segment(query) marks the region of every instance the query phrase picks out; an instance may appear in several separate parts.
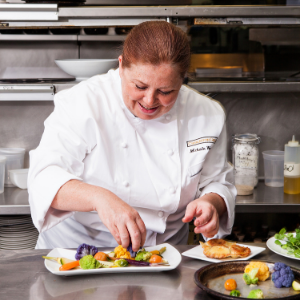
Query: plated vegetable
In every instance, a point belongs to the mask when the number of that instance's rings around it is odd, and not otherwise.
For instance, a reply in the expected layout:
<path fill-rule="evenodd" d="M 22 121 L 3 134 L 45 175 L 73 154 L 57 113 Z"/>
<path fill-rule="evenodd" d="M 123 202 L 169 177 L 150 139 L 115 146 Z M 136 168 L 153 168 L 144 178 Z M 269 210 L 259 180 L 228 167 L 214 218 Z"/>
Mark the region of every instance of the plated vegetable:
<path fill-rule="evenodd" d="M 275 234 L 275 244 L 276 244 L 282 247 L 281 248 L 286 250 L 288 255 L 292 255 L 296 257 L 296 258 L 300 258 L 300 229 L 295 229 L 295 234 L 293 233 L 286 233 L 286 229 L 282 228 L 279 232 L 280 233 Z"/>
<path fill-rule="evenodd" d="M 121 245 L 117 246 L 114 250 L 108 253 L 100 252 L 98 250 L 95 246 L 85 244 L 81 244 L 77 249 L 75 256 L 75 261 L 66 258 L 60 257 L 49 257 L 43 256 L 43 258 L 57 262 L 61 265 L 59 270 L 63 271 L 70 270 L 76 268 L 80 268 L 84 270 L 92 269 L 105 268 L 115 268 L 132 266 L 139 267 L 151 266 L 164 265 L 168 266 L 168 262 L 162 258 L 162 253 L 166 252 L 166 247 L 151 252 L 141 249 L 136 253 L 136 257 L 132 257 L 131 254 L 133 253 L 132 249 L 129 251 Z"/>
<path fill-rule="evenodd" d="M 281 262 L 277 262 L 273 265 L 257 261 L 253 261 L 246 265 L 244 270 L 244 274 L 242 275 L 244 283 L 250 287 L 246 289 L 242 285 L 241 287 L 242 282 L 237 276 L 239 274 L 234 274 L 233 277 L 228 279 L 228 276 L 226 276 L 226 281 L 224 281 L 224 286 L 225 290 L 230 291 L 230 296 L 239 297 L 245 297 L 253 299 L 262 299 L 265 297 L 263 293 L 269 290 L 265 288 L 269 285 L 262 284 L 264 281 L 269 280 L 272 289 L 277 288 L 289 288 L 292 286 L 295 291 L 300 290 L 300 283 L 295 280 L 295 276 L 292 271 L 290 267 Z M 249 292 L 249 288 L 252 290 Z M 261 288 L 258 288 L 260 286 L 261 284 Z M 272 273 L 272 276 L 269 275 Z M 256 289 L 255 286 L 258 286 Z"/>

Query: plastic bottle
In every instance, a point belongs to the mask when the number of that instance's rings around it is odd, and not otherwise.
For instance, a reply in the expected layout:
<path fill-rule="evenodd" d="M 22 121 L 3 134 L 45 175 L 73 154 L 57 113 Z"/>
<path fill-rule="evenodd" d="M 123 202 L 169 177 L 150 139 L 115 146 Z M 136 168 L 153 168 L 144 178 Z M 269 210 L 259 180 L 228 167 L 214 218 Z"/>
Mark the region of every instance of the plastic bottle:
<path fill-rule="evenodd" d="M 293 134 L 292 141 L 287 142 L 289 143 L 285 145 L 284 164 L 284 193 L 291 194 L 299 194 L 300 192 L 300 146 L 299 142 L 295 140 L 295 136 Z"/>

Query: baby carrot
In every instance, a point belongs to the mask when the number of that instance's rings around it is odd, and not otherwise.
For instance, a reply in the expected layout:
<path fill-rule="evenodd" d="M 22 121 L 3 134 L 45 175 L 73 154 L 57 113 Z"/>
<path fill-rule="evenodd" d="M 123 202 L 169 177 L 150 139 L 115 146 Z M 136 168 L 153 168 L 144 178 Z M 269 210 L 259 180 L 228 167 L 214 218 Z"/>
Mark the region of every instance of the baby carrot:
<path fill-rule="evenodd" d="M 79 259 L 78 261 L 74 261 L 63 265 L 61 266 L 60 266 L 59 270 L 62 271 L 64 271 L 72 269 L 78 266 L 79 266 Z"/>

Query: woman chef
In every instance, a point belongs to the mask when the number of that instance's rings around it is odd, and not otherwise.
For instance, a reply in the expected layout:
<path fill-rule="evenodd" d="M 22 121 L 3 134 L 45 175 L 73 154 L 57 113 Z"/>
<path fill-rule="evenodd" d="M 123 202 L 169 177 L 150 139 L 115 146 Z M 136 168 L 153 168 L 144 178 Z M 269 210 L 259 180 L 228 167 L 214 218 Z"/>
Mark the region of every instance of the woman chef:
<path fill-rule="evenodd" d="M 195 218 L 195 233 L 201 233 L 207 238 L 224 236 L 230 234 L 234 219 L 235 189 L 231 182 L 231 168 L 226 161 L 226 145 L 225 114 L 221 106 L 213 100 L 181 84 L 188 69 L 190 58 L 189 42 L 184 32 L 175 26 L 164 21 L 152 21 L 143 23 L 133 28 L 125 41 L 122 54 L 119 58 L 119 69 L 110 71 L 106 74 L 95 76 L 55 95 L 55 109 L 45 122 L 45 130 L 39 146 L 30 152 L 29 197 L 33 221 L 40 233 L 36 248 L 75 247 L 82 243 L 98 246 L 113 247 L 120 243 L 126 248 L 131 240 L 134 251 L 143 245 L 153 245 L 165 242 L 176 244 L 186 244 L 188 236 L 188 223 Z"/>

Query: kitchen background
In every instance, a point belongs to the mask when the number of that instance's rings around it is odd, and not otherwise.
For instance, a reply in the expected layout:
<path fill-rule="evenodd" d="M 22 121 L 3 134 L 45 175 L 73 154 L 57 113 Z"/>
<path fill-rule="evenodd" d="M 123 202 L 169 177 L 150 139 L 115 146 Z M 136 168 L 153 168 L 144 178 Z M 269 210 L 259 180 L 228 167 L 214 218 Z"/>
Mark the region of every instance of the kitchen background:
<path fill-rule="evenodd" d="M 185 81 L 192 87 L 221 102 L 227 113 L 228 146 L 227 153 L 228 160 L 232 162 L 231 137 L 237 133 L 256 133 L 261 139 L 259 165 L 259 184 L 251 196 L 237 196 L 236 222 L 230 239 L 243 241 L 265 240 L 285 225 L 290 231 L 299 226 L 300 196 L 283 194 L 283 188 L 271 188 L 264 185 L 264 167 L 261 152 L 267 150 L 284 150 L 284 145 L 295 135 L 300 140 L 300 74 L 300 21 L 296 12 L 286 16 L 279 11 L 269 20 L 264 16 L 252 14 L 250 19 L 224 23 L 225 16 L 203 20 L 203 16 L 199 15 L 200 20 L 195 17 L 180 17 L 167 19 L 186 31 L 190 37 L 193 56 L 189 78 Z M 37 147 L 44 129 L 43 123 L 53 110 L 53 101 L 37 100 L 17 98 L 13 101 L 8 99 L 10 94 L 2 86 L 10 86 L 17 83 L 1 81 L 6 78 L 24 79 L 45 77 L 60 78 L 72 78 L 57 67 L 54 59 L 73 59 L 118 58 L 121 45 L 131 26 L 114 26 L 110 29 L 106 26 L 78 26 L 68 29 L 64 26 L 52 27 L 47 26 L 17 27 L 10 28 L 0 27 L 0 148 L 14 147 L 26 148 L 24 168 L 29 168 L 29 151 Z M 27 191 L 16 188 L 5 188 L 4 193 L 0 194 L 0 217 L 6 220 L 15 215 L 27 215 L 29 211 L 20 209 L 17 213 L 9 207 L 11 203 L 26 207 Z M 285 9 L 290 5 L 297 5 L 299 1 L 220 1 L 173 1 L 174 4 L 223 5 L 245 4 L 250 5 L 268 5 L 272 7 Z M 242 61 L 243 73 L 238 75 L 228 75 L 212 74 L 200 77 L 195 72 L 195 68 L 200 68 L 203 61 L 210 62 L 214 68 L 216 61 L 222 66 L 227 65 L 235 66 L 234 62 Z M 69 81 L 52 84 L 56 92 L 70 87 L 77 82 Z M 190 228 L 189 244 L 197 243 L 201 237 L 193 234 L 193 224 Z M 99 35 L 95 34 L 99 28 L 107 28 L 108 33 Z M 115 4 L 136 4 L 135 1 L 115 1 Z M 105 4 L 105 1 L 86 1 L 86 4 Z M 162 4 L 167 1 L 156 1 L 153 5 Z M 0 223 L 0 250 L 1 248 L 1 221 Z M 42 83 L 30 83 L 36 86 Z M 107 40 L 102 36 L 110 36 Z M 31 90 L 29 95 L 35 94 Z"/>

